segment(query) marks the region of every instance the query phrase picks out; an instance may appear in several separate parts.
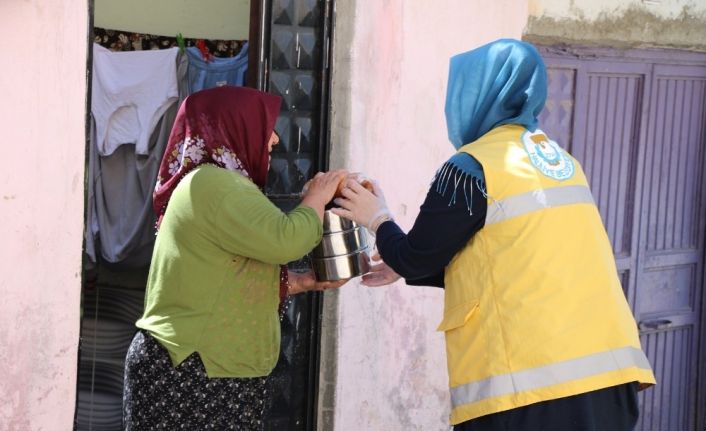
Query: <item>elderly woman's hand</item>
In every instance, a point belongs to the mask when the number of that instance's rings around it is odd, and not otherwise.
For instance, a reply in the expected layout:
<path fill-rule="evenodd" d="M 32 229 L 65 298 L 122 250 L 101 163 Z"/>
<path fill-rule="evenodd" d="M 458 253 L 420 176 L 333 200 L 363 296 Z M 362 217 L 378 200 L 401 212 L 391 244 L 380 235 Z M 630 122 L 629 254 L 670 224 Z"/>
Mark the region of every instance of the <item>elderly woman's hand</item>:
<path fill-rule="evenodd" d="M 333 208 L 331 211 L 338 215 L 354 221 L 359 224 L 368 228 L 371 232 L 375 233 L 380 225 L 385 221 L 392 219 L 392 213 L 388 210 L 383 193 L 377 182 L 372 181 L 373 193 L 367 189 L 357 181 L 353 179 L 347 179 L 345 186 L 341 191 L 342 197 L 336 198 L 333 202 L 341 208 Z"/>
<path fill-rule="evenodd" d="M 321 291 L 334 288 L 338 288 L 350 280 L 344 280 L 324 282 L 316 280 L 312 271 L 301 273 L 290 271 L 288 276 L 290 285 L 289 294 L 296 294 L 309 291 Z"/>
<path fill-rule="evenodd" d="M 327 172 L 319 172 L 305 185 L 302 200 L 302 205 L 308 206 L 316 210 L 321 220 L 323 220 L 324 207 L 332 200 L 340 183 L 346 176 L 348 172 L 344 170 L 335 170 Z"/>

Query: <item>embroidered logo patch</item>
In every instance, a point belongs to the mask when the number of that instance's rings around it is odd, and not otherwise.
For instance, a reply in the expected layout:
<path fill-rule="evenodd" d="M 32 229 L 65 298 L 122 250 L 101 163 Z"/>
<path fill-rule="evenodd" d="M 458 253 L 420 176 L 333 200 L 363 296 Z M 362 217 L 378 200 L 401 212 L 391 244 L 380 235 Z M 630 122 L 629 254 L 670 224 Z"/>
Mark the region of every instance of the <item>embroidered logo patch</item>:
<path fill-rule="evenodd" d="M 575 172 L 574 164 L 572 160 L 559 146 L 556 142 L 549 139 L 541 130 L 537 129 L 534 133 L 526 132 L 522 135 L 522 140 L 531 162 L 539 171 L 546 176 L 559 181 L 571 178 Z"/>

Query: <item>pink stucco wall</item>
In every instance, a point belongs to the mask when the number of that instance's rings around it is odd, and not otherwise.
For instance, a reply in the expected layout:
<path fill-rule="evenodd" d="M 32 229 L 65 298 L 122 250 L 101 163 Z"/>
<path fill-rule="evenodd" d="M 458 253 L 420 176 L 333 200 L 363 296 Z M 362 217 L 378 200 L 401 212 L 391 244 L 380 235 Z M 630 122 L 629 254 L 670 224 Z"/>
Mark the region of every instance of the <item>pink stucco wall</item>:
<path fill-rule="evenodd" d="M 478 0 L 413 1 L 387 0 L 383 1 L 356 1 L 354 6 L 338 4 L 335 46 L 332 133 L 332 167 L 342 167 L 362 171 L 379 180 L 385 192 L 389 206 L 405 230 L 410 227 L 424 198 L 435 170 L 455 151 L 447 139 L 444 115 L 444 102 L 449 57 L 500 37 L 521 37 L 528 15 L 526 2 L 511 0 L 486 1 Z M 327 337 L 335 337 L 335 391 L 332 423 L 335 430 L 447 430 L 449 406 L 443 335 L 434 331 L 441 319 L 443 291 L 429 287 L 411 287 L 401 283 L 385 288 L 366 288 L 352 282 L 342 288 L 336 297 L 337 307 L 323 321 L 331 327 L 323 329 Z M 332 339 L 323 341 L 328 347 Z M 323 358 L 326 367 L 329 358 Z"/>
<path fill-rule="evenodd" d="M 0 430 L 71 430 L 74 412 L 80 306 L 80 282 L 83 212 L 85 143 L 84 136 L 87 29 L 87 1 L 1 0 L 0 5 L 0 50 L 2 69 L 0 84 L 0 121 L 2 125 L 2 160 L 0 174 L 0 297 Z"/>

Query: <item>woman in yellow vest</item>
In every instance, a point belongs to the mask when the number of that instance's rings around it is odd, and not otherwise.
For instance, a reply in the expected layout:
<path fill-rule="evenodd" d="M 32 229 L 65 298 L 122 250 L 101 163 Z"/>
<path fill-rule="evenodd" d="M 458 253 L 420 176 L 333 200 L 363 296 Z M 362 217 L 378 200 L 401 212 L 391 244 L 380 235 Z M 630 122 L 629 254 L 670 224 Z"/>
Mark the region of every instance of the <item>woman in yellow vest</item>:
<path fill-rule="evenodd" d="M 383 261 L 363 281 L 369 285 L 384 285 L 403 277 L 410 284 L 445 287 L 444 317 L 438 329 L 445 333 L 452 409 L 450 419 L 456 430 L 608 431 L 633 429 L 638 417 L 636 391 L 656 383 L 650 365 L 640 346 L 637 327 L 620 285 L 610 243 L 580 164 L 537 126 L 537 118 L 546 101 L 546 69 L 540 56 L 533 46 L 516 40 L 500 40 L 452 58 L 447 92 L 446 113 L 449 138 L 458 151 L 438 172 L 412 229 L 405 235 L 394 222 L 377 185 L 373 194 L 350 180 L 337 201 L 339 214 L 365 225 L 376 233 L 376 243 Z"/>

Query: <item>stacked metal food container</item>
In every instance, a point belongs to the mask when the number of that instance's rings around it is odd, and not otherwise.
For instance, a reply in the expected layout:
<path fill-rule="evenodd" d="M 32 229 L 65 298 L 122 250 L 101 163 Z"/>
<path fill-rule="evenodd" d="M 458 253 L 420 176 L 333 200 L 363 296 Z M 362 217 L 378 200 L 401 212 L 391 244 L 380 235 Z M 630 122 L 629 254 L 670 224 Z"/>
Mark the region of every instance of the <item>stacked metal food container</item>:
<path fill-rule="evenodd" d="M 368 251 L 367 230 L 350 220 L 338 216 L 329 210 L 324 212 L 323 227 L 323 236 L 321 241 L 311 252 L 313 270 L 318 281 L 333 281 L 347 279 L 366 274 L 370 269 Z"/>

